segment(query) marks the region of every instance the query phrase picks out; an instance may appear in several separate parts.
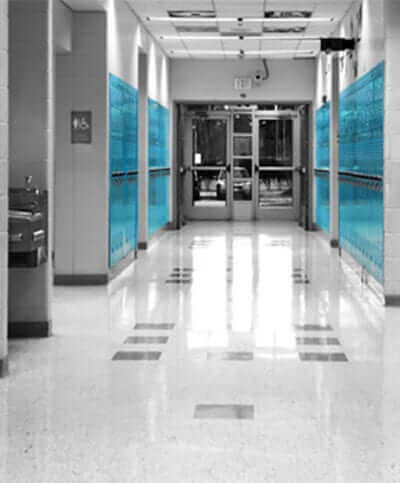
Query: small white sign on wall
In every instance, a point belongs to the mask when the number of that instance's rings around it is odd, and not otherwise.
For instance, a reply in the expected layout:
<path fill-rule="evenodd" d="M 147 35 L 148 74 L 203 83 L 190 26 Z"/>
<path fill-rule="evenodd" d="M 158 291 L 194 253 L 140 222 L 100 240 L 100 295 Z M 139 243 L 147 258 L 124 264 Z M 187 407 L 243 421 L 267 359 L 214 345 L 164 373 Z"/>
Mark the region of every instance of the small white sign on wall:
<path fill-rule="evenodd" d="M 252 87 L 252 78 L 250 77 L 239 77 L 234 79 L 234 84 L 235 90 L 250 90 Z"/>

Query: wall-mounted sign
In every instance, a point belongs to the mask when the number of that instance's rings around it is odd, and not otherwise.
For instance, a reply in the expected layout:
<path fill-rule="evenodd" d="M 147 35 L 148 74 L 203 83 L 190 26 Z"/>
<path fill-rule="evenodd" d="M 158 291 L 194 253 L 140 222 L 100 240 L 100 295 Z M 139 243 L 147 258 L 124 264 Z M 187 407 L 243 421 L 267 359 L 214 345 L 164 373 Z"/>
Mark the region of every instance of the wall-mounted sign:
<path fill-rule="evenodd" d="M 250 90 L 252 87 L 252 78 L 250 77 L 239 77 L 234 79 L 234 86 L 235 90 Z"/>
<path fill-rule="evenodd" d="M 71 111 L 71 144 L 92 144 L 92 111 Z"/>

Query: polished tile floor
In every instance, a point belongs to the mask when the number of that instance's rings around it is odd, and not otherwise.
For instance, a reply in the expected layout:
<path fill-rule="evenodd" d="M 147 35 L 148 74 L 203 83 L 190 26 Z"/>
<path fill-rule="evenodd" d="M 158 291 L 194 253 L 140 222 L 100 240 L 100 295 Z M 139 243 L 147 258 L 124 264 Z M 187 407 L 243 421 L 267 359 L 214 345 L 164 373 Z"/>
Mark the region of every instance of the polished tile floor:
<path fill-rule="evenodd" d="M 0 481 L 13 483 L 116 482 L 160 483 L 263 482 L 400 482 L 400 310 L 383 308 L 371 291 L 361 284 L 354 271 L 342 262 L 319 234 L 306 234 L 293 224 L 192 223 L 179 232 L 169 232 L 109 287 L 81 288 L 56 288 L 54 299 L 54 338 L 43 340 L 10 341 L 10 378 L 0 381 Z"/>

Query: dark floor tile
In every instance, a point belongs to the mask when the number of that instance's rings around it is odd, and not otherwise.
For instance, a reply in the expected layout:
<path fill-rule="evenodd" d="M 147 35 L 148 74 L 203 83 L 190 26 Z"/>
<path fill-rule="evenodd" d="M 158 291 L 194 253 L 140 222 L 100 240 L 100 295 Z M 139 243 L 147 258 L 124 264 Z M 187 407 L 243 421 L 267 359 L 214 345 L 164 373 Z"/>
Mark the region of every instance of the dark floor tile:
<path fill-rule="evenodd" d="M 119 351 L 114 355 L 112 360 L 117 361 L 154 361 L 159 360 L 161 356 L 161 352 L 153 352 L 145 351 L 141 352 L 127 351 Z"/>
<path fill-rule="evenodd" d="M 311 353 L 304 352 L 299 353 L 300 361 L 319 362 L 347 362 L 348 360 L 344 353 L 330 353 L 332 354 L 324 353 Z"/>
<path fill-rule="evenodd" d="M 169 338 L 166 336 L 131 336 L 126 339 L 124 343 L 127 344 L 165 344 L 167 343 Z"/>
<path fill-rule="evenodd" d="M 192 279 L 169 279 L 168 281 L 167 279 L 165 283 L 170 284 L 188 284 L 192 283 Z"/>
<path fill-rule="evenodd" d="M 340 341 L 336 338 L 332 337 L 298 337 L 297 336 L 296 341 L 298 345 L 340 345 Z"/>
<path fill-rule="evenodd" d="M 247 419 L 254 419 L 254 405 L 220 404 L 201 404 L 196 406 L 194 414 L 194 419 L 234 419 L 238 420 Z"/>
<path fill-rule="evenodd" d="M 149 323 L 137 323 L 134 328 L 137 330 L 173 330 L 175 326 L 175 324 L 161 323 L 157 323 L 153 324 Z"/>
<path fill-rule="evenodd" d="M 307 324 L 303 325 L 296 325 L 294 326 L 296 330 L 301 331 L 331 331 L 333 330 L 331 326 L 329 325 L 308 324 Z"/>
<path fill-rule="evenodd" d="M 208 352 L 207 355 L 207 360 L 228 361 L 250 361 L 254 359 L 254 356 L 252 352 Z"/>

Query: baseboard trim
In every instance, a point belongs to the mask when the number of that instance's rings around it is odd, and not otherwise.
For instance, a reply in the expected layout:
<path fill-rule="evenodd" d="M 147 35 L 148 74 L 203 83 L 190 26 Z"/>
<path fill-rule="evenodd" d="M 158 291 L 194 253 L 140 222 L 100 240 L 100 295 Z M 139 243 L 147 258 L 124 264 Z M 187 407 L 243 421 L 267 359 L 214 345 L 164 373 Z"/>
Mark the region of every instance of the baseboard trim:
<path fill-rule="evenodd" d="M 330 242 L 330 246 L 333 248 L 339 248 L 339 240 L 335 239 L 331 239 Z"/>
<path fill-rule="evenodd" d="M 35 322 L 9 322 L 8 327 L 8 338 L 46 338 L 52 335 L 52 321 L 37 321 Z"/>
<path fill-rule="evenodd" d="M 103 285 L 108 284 L 108 274 L 93 274 L 87 275 L 83 274 L 73 275 L 57 275 L 57 273 L 54 277 L 54 285 L 75 286 Z"/>
<path fill-rule="evenodd" d="M 8 357 L 7 356 L 2 359 L 0 359 L 0 378 L 2 378 L 6 377 L 9 373 Z"/>
<path fill-rule="evenodd" d="M 384 298 L 385 304 L 386 306 L 399 307 L 400 305 L 400 295 L 385 295 Z"/>

